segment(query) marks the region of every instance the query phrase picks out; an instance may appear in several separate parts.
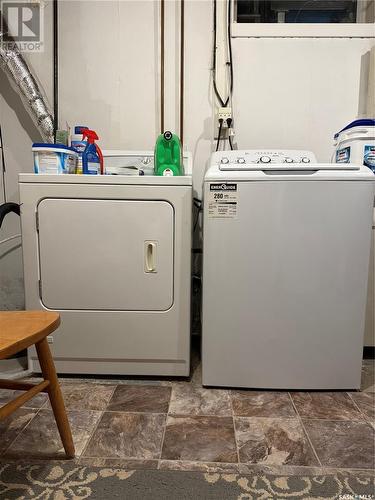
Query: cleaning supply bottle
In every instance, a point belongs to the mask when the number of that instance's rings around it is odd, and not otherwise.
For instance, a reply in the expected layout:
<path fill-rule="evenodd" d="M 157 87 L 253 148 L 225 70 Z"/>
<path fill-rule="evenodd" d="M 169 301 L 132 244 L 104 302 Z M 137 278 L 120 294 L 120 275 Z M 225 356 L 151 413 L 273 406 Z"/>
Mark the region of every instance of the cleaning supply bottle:
<path fill-rule="evenodd" d="M 71 135 L 70 146 L 78 153 L 77 174 L 83 174 L 82 167 L 82 155 L 87 145 L 87 141 L 83 139 L 83 134 L 84 130 L 89 130 L 89 128 L 85 126 L 76 126 L 74 129 L 74 134 Z"/>
<path fill-rule="evenodd" d="M 176 134 L 172 134 L 170 131 L 166 131 L 157 138 L 154 157 L 154 171 L 155 175 L 166 176 L 177 176 L 184 175 L 183 167 L 181 143 L 179 138 Z"/>
<path fill-rule="evenodd" d="M 99 138 L 95 131 L 87 129 L 83 130 L 83 140 L 87 137 L 87 144 L 85 149 L 82 155 L 82 162 L 83 174 L 89 174 L 94 175 L 99 174 L 103 174 L 104 170 L 104 166 L 103 157 L 102 153 L 99 147 L 94 141 L 99 139 Z"/>

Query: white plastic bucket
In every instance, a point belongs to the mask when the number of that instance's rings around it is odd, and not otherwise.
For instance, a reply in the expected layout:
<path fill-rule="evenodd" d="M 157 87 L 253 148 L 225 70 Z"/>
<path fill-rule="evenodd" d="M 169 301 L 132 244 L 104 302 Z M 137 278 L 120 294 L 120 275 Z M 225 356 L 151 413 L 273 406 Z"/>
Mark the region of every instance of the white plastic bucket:
<path fill-rule="evenodd" d="M 375 172 L 375 119 L 360 119 L 352 122 L 334 136 L 335 144 L 334 143 L 335 149 L 332 161 L 334 163 L 355 163 L 365 165 Z"/>
<path fill-rule="evenodd" d="M 75 174 L 77 169 L 78 153 L 73 148 L 58 144 L 54 144 L 34 143 L 32 149 L 34 156 L 34 172 L 41 174 Z"/>

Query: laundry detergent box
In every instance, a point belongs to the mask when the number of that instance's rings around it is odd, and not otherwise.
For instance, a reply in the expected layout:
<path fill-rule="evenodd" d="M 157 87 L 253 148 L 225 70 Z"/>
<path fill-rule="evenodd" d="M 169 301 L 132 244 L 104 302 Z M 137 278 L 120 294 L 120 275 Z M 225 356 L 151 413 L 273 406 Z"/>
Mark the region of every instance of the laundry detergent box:
<path fill-rule="evenodd" d="M 375 119 L 365 118 L 367 119 L 359 119 L 350 123 L 334 136 L 335 148 L 333 162 L 340 163 L 354 163 L 363 164 L 375 172 Z"/>
<path fill-rule="evenodd" d="M 41 143 L 34 143 L 32 149 L 34 156 L 34 172 L 40 174 L 75 174 L 76 172 L 78 157 L 78 153 L 73 148 L 59 144 Z"/>

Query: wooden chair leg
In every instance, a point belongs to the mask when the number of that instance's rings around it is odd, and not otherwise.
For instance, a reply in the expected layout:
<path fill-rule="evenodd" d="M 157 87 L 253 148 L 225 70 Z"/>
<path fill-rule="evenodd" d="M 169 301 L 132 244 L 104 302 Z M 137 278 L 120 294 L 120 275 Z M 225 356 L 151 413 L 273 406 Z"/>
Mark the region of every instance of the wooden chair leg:
<path fill-rule="evenodd" d="M 50 401 L 60 435 L 66 454 L 70 458 L 74 458 L 75 454 L 74 445 L 63 399 L 52 356 L 49 347 L 47 339 L 45 337 L 43 340 L 35 344 L 41 369 L 44 379 L 49 381 L 50 383 L 47 389 L 48 391 Z"/>

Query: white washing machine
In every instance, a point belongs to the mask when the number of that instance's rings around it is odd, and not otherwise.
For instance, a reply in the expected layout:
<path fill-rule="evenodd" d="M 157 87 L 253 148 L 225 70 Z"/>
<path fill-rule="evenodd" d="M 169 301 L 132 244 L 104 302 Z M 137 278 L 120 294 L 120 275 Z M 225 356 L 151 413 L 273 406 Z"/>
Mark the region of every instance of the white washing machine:
<path fill-rule="evenodd" d="M 280 389 L 358 389 L 360 385 L 374 190 L 374 175 L 366 167 L 347 164 L 317 164 L 312 153 L 304 151 L 250 151 L 214 152 L 204 180 L 204 221 L 202 363 L 204 385 Z"/>
<path fill-rule="evenodd" d="M 191 155 L 185 155 L 184 160 L 186 176 L 166 177 L 147 175 L 48 175 L 20 174 L 19 179 L 26 303 L 26 309 L 58 310 L 62 317 L 61 328 L 49 339 L 58 373 L 90 374 L 151 375 L 187 376 L 190 369 L 190 289 L 192 186 L 191 169 Z M 125 164 L 129 167 L 135 165 L 135 173 L 140 164 L 150 168 L 153 162 L 153 152 L 112 152 L 105 154 L 105 164 L 121 170 Z M 35 372 L 40 370 L 35 350 L 31 349 L 28 357 Z"/>

